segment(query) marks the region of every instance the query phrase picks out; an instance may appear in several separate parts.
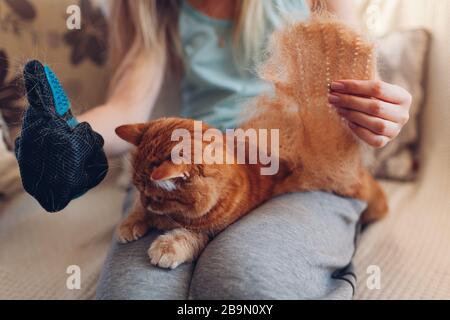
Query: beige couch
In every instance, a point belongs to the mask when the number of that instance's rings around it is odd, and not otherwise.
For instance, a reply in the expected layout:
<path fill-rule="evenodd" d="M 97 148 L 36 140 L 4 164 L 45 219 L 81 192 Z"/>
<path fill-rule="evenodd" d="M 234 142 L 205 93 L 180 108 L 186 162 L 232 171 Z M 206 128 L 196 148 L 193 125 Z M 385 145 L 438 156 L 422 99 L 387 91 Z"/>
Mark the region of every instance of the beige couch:
<path fill-rule="evenodd" d="M 363 233 L 355 259 L 359 281 L 356 298 L 361 299 L 411 299 L 450 299 L 450 110 L 447 105 L 450 100 L 450 73 L 448 61 L 450 54 L 450 43 L 447 32 L 449 28 L 450 2 L 438 0 L 396 0 L 368 1 L 360 0 L 361 8 L 367 8 L 370 3 L 381 3 L 381 10 L 387 13 L 372 32 L 383 33 L 388 30 L 406 27 L 427 27 L 433 34 L 434 40 L 430 60 L 427 101 L 423 123 L 423 146 L 421 150 L 424 161 L 418 181 L 411 183 L 384 183 L 390 199 L 391 213 L 387 219 L 371 227 Z M 62 213 L 54 215 L 45 214 L 32 198 L 22 193 L 4 205 L 0 218 L 0 298 L 15 299 L 23 298 L 88 299 L 93 297 L 97 278 L 109 245 L 114 226 L 118 222 L 124 193 L 113 170 L 106 182 L 83 197 L 75 201 Z M 66 286 L 67 275 L 66 270 L 69 265 L 79 265 L 82 271 L 82 290 L 68 290 Z M 373 270 L 380 271 L 380 289 L 371 289 L 370 283 Z"/>
<path fill-rule="evenodd" d="M 418 181 L 410 184 L 402 184 L 386 183 L 385 186 L 390 198 L 391 214 L 386 220 L 373 226 L 363 234 L 360 247 L 355 258 L 360 281 L 356 298 L 371 299 L 381 298 L 388 299 L 450 299 L 450 110 L 448 103 L 450 96 L 450 40 L 448 36 L 450 25 L 450 1 L 434 1 L 408 0 L 406 1 L 381 1 L 382 9 L 390 10 L 385 19 L 376 31 L 382 32 L 395 28 L 404 28 L 427 27 L 433 34 L 433 43 L 430 56 L 427 86 L 427 100 L 422 121 L 422 152 L 423 165 Z M 378 265 L 381 270 L 381 290 L 368 290 L 365 282 L 368 278 L 367 269 L 369 265 Z"/>

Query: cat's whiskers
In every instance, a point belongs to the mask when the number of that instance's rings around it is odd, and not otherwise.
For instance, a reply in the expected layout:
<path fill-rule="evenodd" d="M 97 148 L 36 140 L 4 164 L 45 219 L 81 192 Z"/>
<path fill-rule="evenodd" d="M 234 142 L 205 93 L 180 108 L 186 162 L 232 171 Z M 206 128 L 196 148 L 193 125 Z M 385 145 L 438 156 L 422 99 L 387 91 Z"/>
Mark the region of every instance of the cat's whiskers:
<path fill-rule="evenodd" d="M 177 188 L 177 186 L 174 181 L 170 180 L 152 180 L 152 183 L 157 187 L 166 191 L 171 192 L 176 190 Z"/>

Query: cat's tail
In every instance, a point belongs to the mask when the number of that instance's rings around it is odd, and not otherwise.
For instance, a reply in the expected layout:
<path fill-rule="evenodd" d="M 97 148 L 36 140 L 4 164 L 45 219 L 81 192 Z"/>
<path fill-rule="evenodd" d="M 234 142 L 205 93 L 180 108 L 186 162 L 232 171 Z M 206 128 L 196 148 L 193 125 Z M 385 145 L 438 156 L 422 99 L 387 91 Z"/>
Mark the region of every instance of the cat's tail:
<path fill-rule="evenodd" d="M 367 202 L 367 206 L 366 210 L 362 214 L 361 220 L 363 224 L 367 224 L 381 219 L 385 217 L 389 211 L 387 198 L 385 194 L 380 185 L 374 178 L 367 170 L 363 169 L 361 172 L 361 178 L 360 176 L 361 185 L 360 187 L 354 196 L 355 198 L 360 199 Z"/>

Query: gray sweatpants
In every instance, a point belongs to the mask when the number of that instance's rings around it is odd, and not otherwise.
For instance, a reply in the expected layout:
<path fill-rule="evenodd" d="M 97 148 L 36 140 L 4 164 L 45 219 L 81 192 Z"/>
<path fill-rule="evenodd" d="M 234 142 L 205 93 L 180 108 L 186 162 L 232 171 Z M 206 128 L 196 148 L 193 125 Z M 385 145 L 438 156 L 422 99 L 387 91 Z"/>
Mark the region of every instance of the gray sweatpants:
<path fill-rule="evenodd" d="M 366 205 L 362 202 L 321 192 L 286 194 L 272 199 L 229 227 L 215 238 L 206 248 L 196 263 L 184 264 L 173 270 L 165 270 L 152 266 L 147 255 L 147 250 L 151 243 L 160 232 L 152 231 L 145 237 L 133 243 L 123 244 L 113 243 L 103 269 L 97 290 L 97 299 L 352 299 L 356 279 L 351 269 L 351 260 L 355 250 L 355 240 L 359 218 Z M 123 208 L 128 211 L 131 203 L 131 193 Z"/>

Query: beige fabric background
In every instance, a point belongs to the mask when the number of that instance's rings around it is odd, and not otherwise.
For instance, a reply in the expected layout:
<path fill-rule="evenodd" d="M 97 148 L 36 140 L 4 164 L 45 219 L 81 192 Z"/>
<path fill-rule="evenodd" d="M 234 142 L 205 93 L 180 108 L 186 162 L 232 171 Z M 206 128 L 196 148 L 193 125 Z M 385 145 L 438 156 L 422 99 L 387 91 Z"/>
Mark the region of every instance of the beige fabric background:
<path fill-rule="evenodd" d="M 423 133 L 422 150 L 424 163 L 417 183 L 404 185 L 386 184 L 391 204 L 391 214 L 386 220 L 371 227 L 363 236 L 355 261 L 358 271 L 359 282 L 357 298 L 368 299 L 406 299 L 415 298 L 450 299 L 450 110 L 449 106 L 450 96 L 450 38 L 448 32 L 450 28 L 450 1 L 434 0 L 385 0 L 381 1 L 363 1 L 365 6 L 379 4 L 385 15 L 372 32 L 379 34 L 392 29 L 426 27 L 433 33 L 433 41 L 430 59 L 430 69 L 427 86 L 428 94 L 422 126 Z M 367 269 L 369 265 L 378 265 L 381 270 L 381 290 L 368 290 L 365 283 L 368 278 Z"/>

